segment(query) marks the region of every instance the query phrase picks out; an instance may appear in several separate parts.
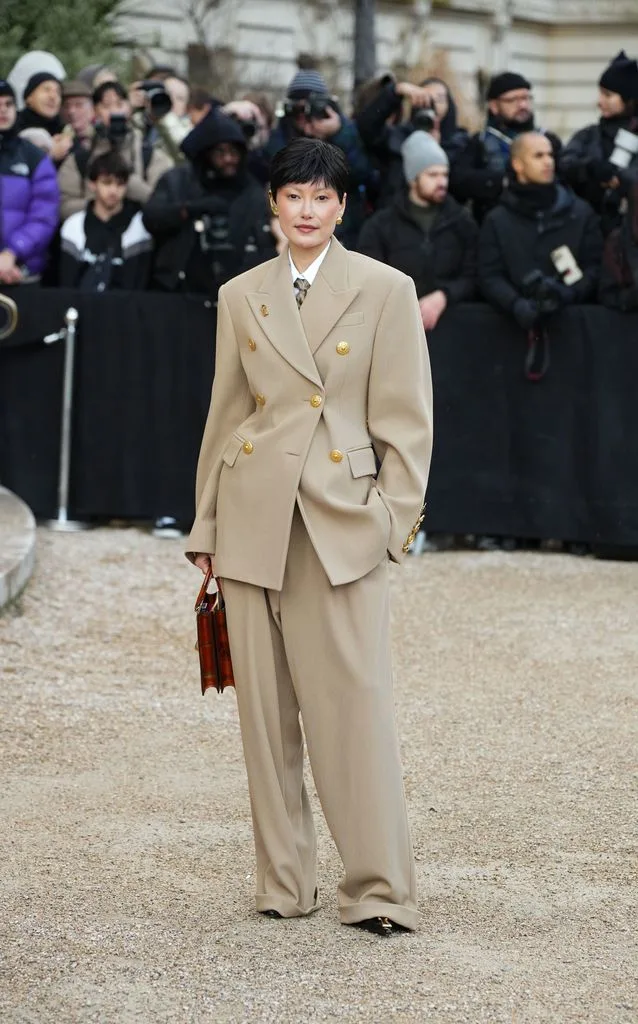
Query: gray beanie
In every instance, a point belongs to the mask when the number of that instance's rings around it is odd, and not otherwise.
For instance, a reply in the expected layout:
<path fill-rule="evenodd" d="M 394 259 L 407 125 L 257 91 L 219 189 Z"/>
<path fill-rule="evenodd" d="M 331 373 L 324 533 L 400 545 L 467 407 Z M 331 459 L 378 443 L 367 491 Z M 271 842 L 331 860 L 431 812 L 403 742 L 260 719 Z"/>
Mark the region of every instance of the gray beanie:
<path fill-rule="evenodd" d="M 287 94 L 288 98 L 293 99 L 307 98 L 312 93 L 322 95 L 328 95 L 329 91 L 325 80 L 321 74 L 315 69 L 299 69 L 289 84 Z"/>
<path fill-rule="evenodd" d="M 401 150 L 403 160 L 404 174 L 409 185 L 425 170 L 433 166 L 449 166 L 449 160 L 446 153 L 430 134 L 424 131 L 418 130 L 412 133 L 403 144 Z"/>

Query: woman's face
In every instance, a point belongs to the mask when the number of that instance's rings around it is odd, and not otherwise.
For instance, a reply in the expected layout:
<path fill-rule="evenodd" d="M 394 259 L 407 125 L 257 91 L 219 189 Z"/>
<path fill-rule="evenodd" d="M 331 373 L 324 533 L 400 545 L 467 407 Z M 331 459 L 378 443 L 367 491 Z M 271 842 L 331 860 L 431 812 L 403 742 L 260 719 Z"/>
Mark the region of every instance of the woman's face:
<path fill-rule="evenodd" d="M 622 115 L 625 110 L 625 102 L 619 94 L 601 87 L 599 89 L 598 108 L 603 118 L 609 118 Z"/>
<path fill-rule="evenodd" d="M 337 219 L 344 214 L 346 196 L 340 201 L 337 192 L 320 182 L 300 184 L 289 184 L 278 189 L 275 199 L 279 212 L 279 220 L 281 229 L 291 245 L 299 249 L 321 251 L 328 243 L 334 232 Z"/>
<path fill-rule="evenodd" d="M 60 111 L 62 103 L 61 88 L 57 81 L 48 80 L 40 84 L 29 96 L 25 104 L 41 116 L 48 117 L 54 117 L 58 115 Z"/>

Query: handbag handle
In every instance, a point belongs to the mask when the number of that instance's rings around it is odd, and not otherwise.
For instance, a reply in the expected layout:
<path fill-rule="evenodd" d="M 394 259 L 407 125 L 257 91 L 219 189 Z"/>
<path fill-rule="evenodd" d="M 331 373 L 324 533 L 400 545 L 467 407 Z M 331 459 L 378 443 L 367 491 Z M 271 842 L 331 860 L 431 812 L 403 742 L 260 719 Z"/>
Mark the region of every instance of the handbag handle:
<path fill-rule="evenodd" d="M 217 592 L 219 596 L 223 596 L 219 578 L 214 575 L 210 566 L 206 573 L 195 604 L 195 609 L 197 612 L 207 596 L 207 592 L 211 581 L 214 579 L 217 587 Z"/>

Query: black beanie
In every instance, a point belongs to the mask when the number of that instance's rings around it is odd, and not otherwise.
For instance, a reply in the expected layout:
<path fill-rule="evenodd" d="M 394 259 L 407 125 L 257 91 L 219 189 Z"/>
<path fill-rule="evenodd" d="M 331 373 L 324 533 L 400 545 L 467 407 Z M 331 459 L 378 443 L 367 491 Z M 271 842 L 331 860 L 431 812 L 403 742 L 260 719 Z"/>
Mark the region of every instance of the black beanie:
<path fill-rule="evenodd" d="M 489 84 L 487 95 L 487 100 L 495 100 L 499 98 L 507 92 L 519 89 L 532 89 L 531 84 L 522 75 L 512 72 L 503 72 L 492 77 Z"/>
<path fill-rule="evenodd" d="M 598 84 L 603 88 L 620 95 L 625 101 L 638 99 L 638 64 L 636 60 L 629 59 L 623 49 L 613 60 L 603 73 Z"/>
<path fill-rule="evenodd" d="M 15 103 L 16 99 L 16 95 L 14 90 L 10 83 L 3 79 L 0 79 L 0 97 L 11 97 Z"/>
<path fill-rule="evenodd" d="M 29 79 L 24 89 L 23 96 L 23 102 L 26 102 L 27 98 L 43 83 L 49 81 L 53 81 L 61 86 L 60 80 L 54 75 L 48 72 L 40 72 L 32 75 Z"/>

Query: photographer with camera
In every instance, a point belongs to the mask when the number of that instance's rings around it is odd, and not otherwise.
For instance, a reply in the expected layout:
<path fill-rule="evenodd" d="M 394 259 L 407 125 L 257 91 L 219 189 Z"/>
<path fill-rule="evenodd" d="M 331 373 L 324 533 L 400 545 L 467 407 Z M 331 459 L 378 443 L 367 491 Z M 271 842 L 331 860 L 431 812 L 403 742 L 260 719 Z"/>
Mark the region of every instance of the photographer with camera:
<path fill-rule="evenodd" d="M 505 187 L 511 147 L 514 140 L 523 133 L 542 131 L 535 124 L 532 85 L 521 75 L 514 72 L 504 72 L 491 78 L 487 92 L 488 116 L 485 129 L 471 137 L 466 147 L 452 167 L 450 189 L 453 195 L 461 202 L 471 202 L 474 217 L 480 224 L 488 211 L 495 206 Z M 558 159 L 561 148 L 560 139 L 551 133 L 544 133 L 550 142 L 554 159 Z"/>
<path fill-rule="evenodd" d="M 301 67 L 290 82 L 285 100 L 277 112 L 279 119 L 270 136 L 265 152 L 269 159 L 295 138 L 303 136 L 320 139 L 340 148 L 346 156 L 350 174 L 348 185 L 348 202 L 341 226 L 336 229 L 335 235 L 347 248 L 354 248 L 365 216 L 365 191 L 373 179 L 372 167 L 366 154 L 355 123 L 344 115 L 334 97 L 330 95 L 327 85 L 321 74 L 313 68 Z"/>
<path fill-rule="evenodd" d="M 180 145 L 191 129 L 192 125 L 186 113 L 190 96 L 188 81 L 179 77 L 168 67 L 164 67 L 161 73 L 153 71 L 148 79 L 136 82 L 130 86 L 128 96 L 132 111 L 132 123 L 142 136 L 144 153 L 158 149 L 163 151 L 170 159 L 172 165 L 182 162 L 183 156 Z"/>
<path fill-rule="evenodd" d="M 244 133 L 235 120 L 219 112 L 208 114 L 182 144 L 188 160 L 163 175 L 144 209 L 144 224 L 156 241 L 153 286 L 162 291 L 200 293 L 216 299 L 219 287 L 230 278 L 275 256 L 274 240 L 270 231 L 270 213 L 264 188 L 247 171 L 247 147 Z"/>
<path fill-rule="evenodd" d="M 376 208 L 387 206 L 404 187 L 401 147 L 410 134 L 416 130 L 428 132 L 447 154 L 449 163 L 453 162 L 467 144 L 468 134 L 466 130 L 458 127 L 456 106 L 448 86 L 439 78 L 429 77 L 418 86 L 408 82 L 396 82 L 393 75 L 389 73 L 366 84 L 360 89 L 355 120 L 365 147 L 379 173 L 379 182 L 375 203 Z M 401 120 L 404 103 L 408 103 L 410 108 L 408 120 Z"/>
<path fill-rule="evenodd" d="M 512 142 L 511 165 L 514 176 L 497 205 L 485 218 L 479 237 L 479 281 L 482 293 L 489 302 L 509 315 L 527 332 L 547 323 L 548 318 L 566 305 L 586 302 L 594 296 L 599 275 L 603 242 L 598 218 L 589 205 L 555 180 L 555 163 L 551 143 L 545 135 L 534 132 L 525 132 Z"/>
<path fill-rule="evenodd" d="M 269 182 L 270 172 L 270 159 L 266 149 L 270 135 L 270 128 L 265 110 L 253 100 L 245 98 L 229 102 L 221 108 L 221 112 L 234 119 L 240 126 L 244 134 L 248 151 L 247 162 L 248 169 L 255 178 L 266 186 Z"/>
<path fill-rule="evenodd" d="M 118 152 L 132 170 L 127 186 L 127 198 L 142 204 L 146 202 L 154 186 L 164 172 L 173 166 L 173 162 L 159 147 L 147 146 L 141 132 L 131 124 L 131 109 L 127 93 L 123 86 L 117 81 L 106 81 L 95 90 L 93 97 L 96 121 L 94 138 L 86 165 L 81 168 L 74 153 L 70 153 L 59 170 L 58 179 L 61 195 L 61 217 L 63 221 L 73 213 L 85 208 L 91 196 L 87 184 L 87 177 L 91 162 L 98 156 L 111 151 Z"/>
<path fill-rule="evenodd" d="M 559 164 L 561 179 L 568 184 L 600 214 L 603 231 L 606 235 L 620 224 L 623 202 L 633 182 L 638 181 L 638 62 L 629 59 L 622 50 L 602 74 L 599 83 L 598 107 L 601 115 L 597 124 L 590 125 L 577 132 L 564 149 Z"/>

